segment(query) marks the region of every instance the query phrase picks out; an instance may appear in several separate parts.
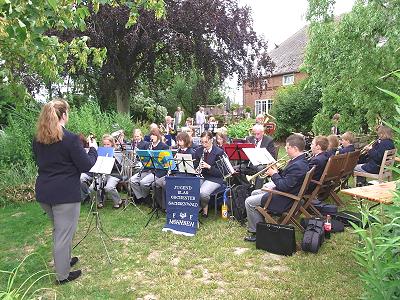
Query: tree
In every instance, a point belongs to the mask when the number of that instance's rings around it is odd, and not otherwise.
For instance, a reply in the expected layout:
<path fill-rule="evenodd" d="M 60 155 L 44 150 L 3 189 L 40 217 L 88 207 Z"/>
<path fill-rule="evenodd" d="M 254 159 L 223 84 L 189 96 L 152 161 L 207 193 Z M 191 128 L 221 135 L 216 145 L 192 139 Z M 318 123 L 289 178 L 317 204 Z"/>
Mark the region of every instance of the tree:
<path fill-rule="evenodd" d="M 75 64 L 69 66 L 71 70 L 86 68 L 89 61 L 92 66 L 101 66 L 105 53 L 104 49 L 91 48 L 87 46 L 87 37 L 83 36 L 70 40 L 69 43 L 61 42 L 56 36 L 49 34 L 52 29 L 57 30 L 71 29 L 80 30 L 85 30 L 85 21 L 89 14 L 89 6 L 92 12 L 97 12 L 100 4 L 120 5 L 126 7 L 128 16 L 123 26 L 127 25 L 131 26 L 136 21 L 140 8 L 151 9 L 156 18 L 161 17 L 164 11 L 163 0 L 141 0 L 133 2 L 126 0 L 119 1 L 113 0 L 94 0 L 90 1 L 74 0 L 57 1 L 53 0 L 32 0 L 28 1 L 22 0 L 0 0 L 0 88 L 3 92 L 6 88 L 11 94 L 15 94 L 12 99 L 23 99 L 27 97 L 20 97 L 21 93 L 27 94 L 25 77 L 32 76 L 46 83 L 60 80 L 60 75 L 68 58 L 73 56 Z M 5 103 L 9 100 L 2 100 L 0 106 Z"/>
<path fill-rule="evenodd" d="M 74 31 L 67 31 L 59 34 L 66 40 L 81 35 L 89 36 L 91 46 L 100 48 L 104 46 L 107 50 L 107 58 L 99 73 L 93 72 L 84 74 L 88 79 L 93 78 L 97 79 L 96 92 L 104 106 L 116 100 L 118 110 L 128 112 L 130 94 L 138 92 L 138 87 L 145 81 L 153 92 L 157 90 L 158 86 L 157 77 L 167 68 L 171 68 L 173 77 L 179 74 L 189 74 L 192 69 L 200 70 L 206 82 L 211 82 L 217 75 L 221 83 L 228 76 L 235 72 L 239 74 L 239 79 L 258 76 L 271 70 L 271 62 L 266 53 L 266 42 L 258 38 L 252 27 L 252 21 L 248 7 L 239 8 L 237 0 L 165 0 L 166 18 L 156 20 L 155 15 L 145 11 L 141 11 L 136 24 L 129 28 L 123 25 L 127 22 L 129 15 L 128 7 L 114 7 L 107 5 L 101 5 L 98 14 L 92 11 L 87 23 L 87 29 L 82 33 Z"/>
<path fill-rule="evenodd" d="M 308 18 L 311 23 L 309 32 L 310 40 L 306 53 L 305 66 L 306 72 L 310 74 L 311 80 L 319 84 L 322 88 L 322 109 L 315 118 L 314 127 L 318 132 L 326 133 L 329 124 L 325 120 L 330 120 L 335 113 L 340 113 L 341 119 L 339 126 L 341 131 L 352 130 L 357 132 L 366 131 L 381 120 L 392 120 L 395 112 L 393 99 L 379 92 L 376 86 L 397 92 L 399 91 L 397 84 L 391 77 L 380 77 L 398 68 L 400 64 L 399 46 L 400 34 L 399 28 L 400 20 L 400 6 L 398 0 L 381 1 L 377 0 L 358 0 L 350 13 L 334 18 L 332 14 L 334 2 L 333 0 L 310 0 Z"/>

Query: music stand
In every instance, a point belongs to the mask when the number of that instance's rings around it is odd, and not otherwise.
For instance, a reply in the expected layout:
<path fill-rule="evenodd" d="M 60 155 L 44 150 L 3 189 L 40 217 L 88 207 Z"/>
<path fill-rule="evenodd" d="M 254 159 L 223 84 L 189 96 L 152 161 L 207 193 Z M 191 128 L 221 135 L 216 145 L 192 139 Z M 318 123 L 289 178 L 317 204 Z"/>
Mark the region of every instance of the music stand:
<path fill-rule="evenodd" d="M 255 145 L 251 143 L 235 143 L 233 144 L 225 144 L 223 145 L 224 151 L 227 155 L 230 161 L 231 160 L 238 160 L 239 162 L 239 171 L 241 174 L 242 168 L 242 163 L 249 160 L 248 156 L 246 154 L 243 150 L 245 148 L 255 148 Z"/>
<path fill-rule="evenodd" d="M 174 160 L 176 164 L 175 170 L 174 168 L 173 171 L 177 171 L 180 173 L 188 174 L 197 175 L 196 168 L 194 168 L 192 156 L 191 154 L 187 154 L 177 153 L 175 158 L 174 159 Z"/>
<path fill-rule="evenodd" d="M 216 164 L 219 170 L 223 176 L 225 181 L 226 181 L 226 189 L 224 193 L 224 203 L 225 201 L 225 192 L 229 190 L 229 195 L 228 197 L 230 202 L 230 206 L 232 211 L 230 217 L 230 219 L 234 220 L 235 218 L 233 212 L 233 204 L 232 189 L 233 187 L 231 183 L 232 176 L 236 173 L 233 167 L 227 154 L 223 154 L 216 162 Z M 217 207 L 215 207 L 216 212 L 217 211 Z"/>
<path fill-rule="evenodd" d="M 98 189 L 100 186 L 100 197 L 104 197 L 104 176 L 110 174 L 114 165 L 115 159 L 111 156 L 113 156 L 113 148 L 103 147 L 98 147 L 98 157 L 94 166 L 89 171 L 93 173 L 94 181 L 94 187 L 95 195 L 91 205 L 89 214 L 92 213 L 92 217 L 90 221 L 86 232 L 82 239 L 72 248 L 75 249 L 92 231 L 96 229 L 99 234 L 101 240 L 106 253 L 110 264 L 112 263 L 108 250 L 103 237 L 103 233 L 109 240 L 113 241 L 108 234 L 104 230 L 101 221 L 99 212 L 97 206 L 98 200 Z M 93 224 L 93 220 L 95 220 L 94 224 Z M 92 228 L 92 223 L 94 226 Z"/>
<path fill-rule="evenodd" d="M 154 183 L 156 179 L 156 171 L 159 170 L 163 170 L 163 171 L 171 169 L 171 160 L 172 154 L 171 150 L 139 150 L 138 152 L 139 158 L 142 163 L 144 168 L 150 170 L 154 177 L 153 182 Z M 159 217 L 159 212 L 161 209 L 158 204 L 154 197 L 152 197 L 152 209 L 150 213 L 149 212 L 150 216 L 145 226 L 146 228 L 154 216 Z M 163 154 L 161 161 L 160 160 L 161 154 Z"/>

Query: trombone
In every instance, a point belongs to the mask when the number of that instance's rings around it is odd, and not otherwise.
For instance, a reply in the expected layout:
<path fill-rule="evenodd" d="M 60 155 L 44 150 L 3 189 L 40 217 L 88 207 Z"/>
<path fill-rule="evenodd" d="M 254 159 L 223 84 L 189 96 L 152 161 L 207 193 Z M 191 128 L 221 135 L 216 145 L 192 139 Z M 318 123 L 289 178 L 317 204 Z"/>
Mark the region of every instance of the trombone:
<path fill-rule="evenodd" d="M 371 142 L 362 148 L 360 152 L 360 155 L 364 155 L 368 153 L 370 147 L 372 147 L 376 144 L 378 140 L 375 140 Z"/>
<path fill-rule="evenodd" d="M 285 156 L 272 163 L 268 164 L 267 165 L 267 166 L 255 174 L 253 175 L 246 175 L 246 178 L 249 183 L 254 185 L 257 177 L 264 178 L 268 177 L 268 175 L 264 174 L 267 170 L 275 165 L 279 168 L 277 169 L 281 169 L 285 167 L 289 161 L 288 159 L 288 155 L 285 155 Z"/>

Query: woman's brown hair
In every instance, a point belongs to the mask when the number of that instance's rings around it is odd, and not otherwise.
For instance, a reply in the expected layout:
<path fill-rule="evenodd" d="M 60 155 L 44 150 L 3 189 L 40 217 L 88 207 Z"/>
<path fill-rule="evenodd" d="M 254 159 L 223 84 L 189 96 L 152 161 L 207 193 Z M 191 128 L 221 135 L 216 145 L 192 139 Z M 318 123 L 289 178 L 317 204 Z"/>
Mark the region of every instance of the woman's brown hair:
<path fill-rule="evenodd" d="M 54 99 L 43 106 L 37 122 L 37 126 L 36 137 L 37 142 L 44 144 L 52 144 L 61 141 L 63 137 L 63 131 L 60 121 L 64 113 L 66 114 L 69 109 L 69 104 L 65 100 L 61 99 Z"/>
<path fill-rule="evenodd" d="M 184 132 L 180 132 L 176 137 L 177 142 L 178 140 L 182 140 L 184 143 L 184 147 L 186 147 L 186 148 L 191 146 L 191 139 L 188 133 Z"/>
<path fill-rule="evenodd" d="M 154 128 L 152 129 L 151 130 L 149 135 L 151 135 L 149 136 L 153 135 L 157 136 L 158 140 L 159 143 L 162 139 L 162 135 L 159 129 L 158 128 Z"/>

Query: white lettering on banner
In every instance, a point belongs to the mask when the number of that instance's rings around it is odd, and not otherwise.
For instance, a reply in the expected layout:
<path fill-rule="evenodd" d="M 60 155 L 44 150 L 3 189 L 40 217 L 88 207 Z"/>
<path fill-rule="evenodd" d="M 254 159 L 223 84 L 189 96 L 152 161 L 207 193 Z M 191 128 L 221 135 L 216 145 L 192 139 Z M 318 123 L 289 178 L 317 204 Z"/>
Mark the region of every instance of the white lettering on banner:
<path fill-rule="evenodd" d="M 174 220 L 170 219 L 169 222 L 169 224 L 180 225 L 194 227 L 195 223 L 196 222 L 191 221 L 179 220 Z"/>
<path fill-rule="evenodd" d="M 177 194 L 180 195 L 188 195 L 189 193 L 189 191 L 177 191 Z"/>
<path fill-rule="evenodd" d="M 192 190 L 192 186 L 174 186 L 174 190 Z"/>
<path fill-rule="evenodd" d="M 184 202 L 178 202 L 168 201 L 168 205 L 182 206 L 186 206 L 197 207 L 200 205 L 198 203 Z"/>
<path fill-rule="evenodd" d="M 195 197 L 193 196 L 177 196 L 173 195 L 172 194 L 171 199 L 176 200 L 189 200 L 194 201 L 195 199 Z"/>

